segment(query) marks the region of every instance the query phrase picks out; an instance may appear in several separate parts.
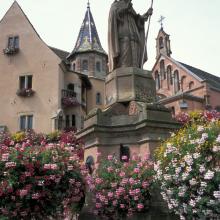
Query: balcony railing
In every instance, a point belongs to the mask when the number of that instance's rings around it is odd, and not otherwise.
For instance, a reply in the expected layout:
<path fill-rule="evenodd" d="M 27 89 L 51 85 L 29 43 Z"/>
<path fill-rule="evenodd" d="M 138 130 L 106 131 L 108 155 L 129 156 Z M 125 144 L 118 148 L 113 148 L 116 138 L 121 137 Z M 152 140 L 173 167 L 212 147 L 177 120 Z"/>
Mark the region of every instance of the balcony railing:
<path fill-rule="evenodd" d="M 80 104 L 76 97 L 76 93 L 74 91 L 68 90 L 62 90 L 62 105 L 65 107 L 72 107 L 80 105 Z"/>

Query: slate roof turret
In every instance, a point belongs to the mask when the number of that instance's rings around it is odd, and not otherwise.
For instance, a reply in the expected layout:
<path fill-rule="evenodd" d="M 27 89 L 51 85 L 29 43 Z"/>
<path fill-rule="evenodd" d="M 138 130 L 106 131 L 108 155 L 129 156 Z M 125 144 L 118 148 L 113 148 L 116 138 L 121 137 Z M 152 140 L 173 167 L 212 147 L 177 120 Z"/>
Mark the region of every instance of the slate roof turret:
<path fill-rule="evenodd" d="M 87 10 L 82 24 L 80 30 L 74 49 L 70 54 L 68 57 L 68 58 L 75 54 L 79 53 L 88 52 L 96 52 L 101 53 L 106 55 L 106 53 L 102 47 L 98 34 L 94 20 L 91 12 L 89 3 L 88 2 Z"/>

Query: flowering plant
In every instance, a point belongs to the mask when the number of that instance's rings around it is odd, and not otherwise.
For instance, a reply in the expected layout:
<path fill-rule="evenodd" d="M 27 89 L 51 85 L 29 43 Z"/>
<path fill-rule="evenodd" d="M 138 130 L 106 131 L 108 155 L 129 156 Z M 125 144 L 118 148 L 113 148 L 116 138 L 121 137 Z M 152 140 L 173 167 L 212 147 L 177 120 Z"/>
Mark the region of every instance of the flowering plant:
<path fill-rule="evenodd" d="M 77 144 L 74 145 L 74 141 L 67 143 L 61 141 L 56 143 L 48 143 L 43 140 L 40 145 L 32 145 L 35 143 L 29 134 L 20 134 L 19 135 L 19 140 L 15 141 L 11 140 L 10 145 L 2 144 L 0 146 L 0 219 L 50 219 L 59 217 L 62 219 L 71 212 L 77 212 L 82 206 L 84 202 L 84 185 L 81 173 L 81 166 L 79 162 L 80 158 L 79 159 Z"/>
<path fill-rule="evenodd" d="M 96 201 L 95 214 L 99 215 L 99 216 L 111 219 L 116 219 L 120 216 L 132 215 L 132 213 L 137 212 L 147 211 L 149 207 L 150 198 L 150 194 L 149 189 L 151 185 L 153 173 L 153 168 L 152 170 L 153 163 L 145 158 L 142 160 L 139 156 L 135 156 L 130 160 L 128 161 L 126 156 L 122 156 L 122 162 L 118 160 L 113 156 L 109 155 L 107 160 L 101 160 L 95 176 L 94 183 L 94 190 Z"/>
<path fill-rule="evenodd" d="M 156 178 L 161 185 L 162 197 L 167 202 L 169 209 L 173 210 L 176 214 L 179 214 L 181 220 L 188 219 L 218 219 L 220 215 L 220 133 L 220 121 L 212 119 L 211 121 L 204 124 L 192 124 L 183 128 L 164 143 L 156 152 L 157 163 L 155 163 L 155 170 L 157 173 Z"/>
<path fill-rule="evenodd" d="M 176 117 L 176 120 L 182 124 L 186 125 L 194 123 L 201 123 L 199 124 L 210 122 L 208 121 L 216 120 L 220 119 L 220 112 L 216 111 L 217 110 L 213 110 L 211 111 L 203 111 L 205 112 L 199 111 L 194 111 L 187 113 L 188 112 L 183 112 L 179 113 Z"/>
<path fill-rule="evenodd" d="M 80 105 L 80 104 L 77 99 L 76 97 L 63 97 L 62 99 L 62 103 L 64 107 L 72 107 Z"/>

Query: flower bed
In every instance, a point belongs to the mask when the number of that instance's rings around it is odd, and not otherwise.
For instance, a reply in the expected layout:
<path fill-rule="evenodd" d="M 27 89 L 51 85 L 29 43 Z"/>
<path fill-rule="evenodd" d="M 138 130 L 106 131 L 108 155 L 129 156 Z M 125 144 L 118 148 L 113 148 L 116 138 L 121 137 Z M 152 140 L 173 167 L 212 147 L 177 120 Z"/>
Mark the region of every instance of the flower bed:
<path fill-rule="evenodd" d="M 199 114 L 201 115 L 195 120 L 187 125 L 163 144 L 156 152 L 157 163 L 155 165 L 155 169 L 157 173 L 156 177 L 161 186 L 163 199 L 167 202 L 169 209 L 170 209 L 180 216 L 181 220 L 187 219 L 219 219 L 220 213 L 220 130 L 220 121 L 210 113 Z"/>
<path fill-rule="evenodd" d="M 141 158 L 134 156 L 131 161 L 126 162 L 128 157 L 124 156 L 122 158 L 125 162 L 120 162 L 114 156 L 109 155 L 107 160 L 101 160 L 98 170 L 96 172 L 94 183 L 94 190 L 96 201 L 95 214 L 108 219 L 117 219 L 122 216 L 131 215 L 136 212 L 143 212 L 149 210 L 150 194 L 149 189 L 152 181 L 153 171 L 152 167 L 153 163 L 148 160 L 141 160 Z"/>
<path fill-rule="evenodd" d="M 82 170 L 79 161 L 78 147 L 75 140 L 65 136 L 64 140 L 56 143 L 48 143 L 45 135 L 37 135 L 33 132 L 29 133 L 20 133 L 10 136 L 9 134 L 1 135 L 0 154 L 0 219 L 58 219 L 62 219 L 71 213 L 77 212 L 83 207 L 85 196 L 83 179 L 81 174 Z M 33 145 L 35 144 L 40 142 L 40 145 Z M 64 136 L 62 133 L 60 137 Z M 7 146 L 5 140 L 7 140 Z"/>

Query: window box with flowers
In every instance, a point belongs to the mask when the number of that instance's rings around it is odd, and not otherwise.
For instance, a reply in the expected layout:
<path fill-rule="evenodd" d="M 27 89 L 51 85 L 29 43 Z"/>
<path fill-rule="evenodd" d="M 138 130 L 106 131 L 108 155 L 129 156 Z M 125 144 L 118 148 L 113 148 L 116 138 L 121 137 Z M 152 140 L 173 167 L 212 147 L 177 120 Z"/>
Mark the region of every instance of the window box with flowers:
<path fill-rule="evenodd" d="M 31 90 L 33 89 L 24 88 L 22 89 L 17 90 L 17 93 L 15 93 L 19 96 L 25 97 L 29 97 L 34 95 L 35 91 Z"/>

